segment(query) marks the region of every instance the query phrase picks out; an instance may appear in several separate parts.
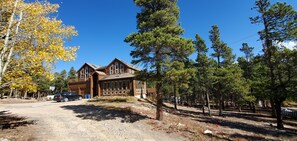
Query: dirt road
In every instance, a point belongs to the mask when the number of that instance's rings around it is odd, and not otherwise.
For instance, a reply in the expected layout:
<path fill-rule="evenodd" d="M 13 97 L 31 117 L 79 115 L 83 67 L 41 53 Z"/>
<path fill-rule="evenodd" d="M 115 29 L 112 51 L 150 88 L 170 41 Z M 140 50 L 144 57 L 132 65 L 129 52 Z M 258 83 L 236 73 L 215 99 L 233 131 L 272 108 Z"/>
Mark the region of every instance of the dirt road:
<path fill-rule="evenodd" d="M 131 116 L 115 112 L 122 112 L 113 110 L 107 111 L 103 108 L 93 107 L 89 107 L 83 104 L 87 101 L 81 100 L 83 101 L 76 101 L 57 103 L 52 101 L 35 103 L 19 104 L 4 104 L 0 105 L 0 112 L 3 111 L 9 112 L 16 115 L 27 118 L 27 120 L 33 120 L 37 122 L 34 126 L 36 132 L 32 133 L 32 140 L 47 140 L 54 141 L 59 140 L 80 141 L 84 140 L 97 141 L 101 140 L 104 141 L 121 141 L 126 140 L 131 141 L 135 140 L 136 141 L 153 141 L 158 140 L 167 141 L 186 140 L 186 139 L 174 134 L 168 134 L 164 132 L 156 131 L 152 130 L 152 127 L 145 123 L 145 117 L 141 118 L 136 117 L 134 120 L 126 120 Z M 94 108 L 91 110 L 88 108 Z"/>

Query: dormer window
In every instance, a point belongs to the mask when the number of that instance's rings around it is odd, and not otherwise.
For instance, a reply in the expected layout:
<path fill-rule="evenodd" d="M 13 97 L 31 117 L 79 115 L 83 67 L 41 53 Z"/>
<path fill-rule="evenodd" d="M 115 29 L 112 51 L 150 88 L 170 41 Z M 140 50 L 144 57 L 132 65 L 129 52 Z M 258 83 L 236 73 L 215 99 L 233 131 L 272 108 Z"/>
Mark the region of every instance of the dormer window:
<path fill-rule="evenodd" d="M 88 67 L 86 67 L 85 70 L 85 79 L 88 79 Z"/>
<path fill-rule="evenodd" d="M 124 68 L 123 64 L 120 64 L 120 73 L 124 73 Z"/>
<path fill-rule="evenodd" d="M 117 61 L 115 64 L 115 73 L 118 74 L 119 72 L 119 63 Z"/>
<path fill-rule="evenodd" d="M 82 69 L 80 73 L 80 78 L 83 79 L 84 77 L 84 69 Z"/>
<path fill-rule="evenodd" d="M 113 74 L 113 67 L 115 66 L 111 65 L 110 70 L 110 74 Z"/>

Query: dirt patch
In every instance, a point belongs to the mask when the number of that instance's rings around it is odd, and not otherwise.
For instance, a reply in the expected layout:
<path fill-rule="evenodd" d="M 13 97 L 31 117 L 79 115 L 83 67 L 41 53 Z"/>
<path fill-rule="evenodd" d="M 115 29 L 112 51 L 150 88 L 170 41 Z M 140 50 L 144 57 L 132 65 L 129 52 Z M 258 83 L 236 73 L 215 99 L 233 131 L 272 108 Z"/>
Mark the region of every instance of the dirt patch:
<path fill-rule="evenodd" d="M 145 121 L 148 124 L 152 126 L 154 130 L 164 131 L 170 134 L 178 134 L 191 140 L 238 140 L 242 141 L 249 140 L 297 140 L 297 121 L 292 119 L 285 119 L 284 121 L 286 130 L 280 130 L 276 129 L 276 123 L 275 119 L 266 114 L 260 113 L 253 113 L 243 112 L 241 113 L 233 111 L 224 111 L 224 117 L 217 116 L 218 112 L 217 110 L 213 110 L 213 116 L 210 117 L 201 113 L 203 112 L 195 108 L 179 106 L 179 110 L 174 110 L 172 104 L 165 104 L 168 106 L 164 106 L 164 117 L 163 121 L 158 121 L 154 120 L 155 116 L 155 108 L 154 104 L 141 100 L 135 100 L 127 102 L 112 102 L 114 97 L 109 99 L 106 97 L 103 99 L 95 101 L 90 101 L 89 104 L 99 106 L 110 107 L 114 107 L 126 109 L 128 108 L 132 113 L 137 114 L 148 117 Z M 212 131 L 212 134 L 204 134 L 204 130 L 208 130 Z"/>
<path fill-rule="evenodd" d="M 135 99 L 134 97 L 104 97 L 87 102 L 85 101 L 76 101 L 59 103 L 50 101 L 44 102 L 17 104 L 10 104 L 0 105 L 1 125 L 0 140 L 60 140 L 68 137 L 64 140 L 146 140 L 168 140 L 172 141 L 187 140 L 234 140 L 238 141 L 253 140 L 297 140 L 297 121 L 293 119 L 284 119 L 285 130 L 280 130 L 276 129 L 276 121 L 264 112 L 256 113 L 228 111 L 224 111 L 224 117 L 220 117 L 217 110 L 212 110 L 214 116 L 209 117 L 196 108 L 178 106 L 178 110 L 172 109 L 173 105 L 166 103 L 164 107 L 164 117 L 163 121 L 159 121 L 155 120 L 155 112 L 156 108 L 154 104 L 144 100 Z M 207 130 L 212 132 L 209 134 L 203 134 Z M 34 119 L 38 124 L 29 121 Z M 18 114 L 20 116 L 16 116 L 10 113 Z"/>
<path fill-rule="evenodd" d="M 35 134 L 37 130 L 35 130 L 34 126 L 36 122 L 32 120 L 27 120 L 26 118 L 17 116 L 10 113 L 6 111 L 0 111 L 0 131 L 1 129 L 0 136 L 0 140 L 20 141 L 25 141 L 34 140 L 34 132 Z"/>
<path fill-rule="evenodd" d="M 91 105 L 104 107 L 107 109 L 109 108 L 124 109 L 123 111 L 127 111 L 125 110 L 129 109 L 129 113 L 134 113 L 132 114 L 127 114 L 126 112 L 126 116 L 133 115 L 138 115 L 142 120 L 144 116 L 145 118 L 145 123 L 153 127 L 153 130 L 159 131 L 163 131 L 169 134 L 178 134 L 191 140 L 206 140 L 210 139 L 209 137 L 202 134 L 201 135 L 203 129 L 198 127 L 199 131 L 193 128 L 197 128 L 197 124 L 193 124 L 197 121 L 193 121 L 188 117 L 189 118 L 184 117 L 180 117 L 176 115 L 168 113 L 169 112 L 164 112 L 164 119 L 163 121 L 159 121 L 155 120 L 155 106 L 152 104 L 144 100 L 139 100 L 131 98 L 111 97 L 103 97 L 102 99 L 98 98 L 97 100 L 92 100 L 88 102 L 89 106 L 92 107 Z M 120 102 L 114 99 L 130 99 L 128 100 L 120 100 L 123 101 L 127 101 L 125 102 Z M 195 126 L 190 126 L 190 125 L 194 125 Z"/>
<path fill-rule="evenodd" d="M 138 100 L 133 98 L 133 100 L 113 100 L 106 102 L 106 105 L 102 104 L 97 104 L 102 102 L 86 103 L 86 100 L 66 102 L 51 102 L 51 101 L 31 103 L 17 104 L 6 104 L 0 106 L 0 111 L 6 111 L 28 118 L 25 120 L 33 120 L 38 121 L 36 125 L 21 126 L 12 130 L 10 133 L 5 132 L 11 136 L 5 136 L 3 140 L 12 136 L 19 136 L 14 133 L 18 133 L 29 135 L 27 136 L 16 140 L 61 140 L 69 141 L 92 140 L 96 140 L 111 141 L 115 140 L 126 141 L 137 140 L 156 141 L 160 140 L 169 141 L 183 141 L 188 140 L 177 134 L 166 134 L 168 133 L 153 130 L 151 126 L 146 123 L 147 121 L 151 120 L 150 117 L 134 112 L 130 107 Z M 31 132 L 33 136 L 30 137 Z M 124 102 L 118 102 L 120 101 L 126 101 Z M 115 105 L 111 104 L 115 102 Z M 124 105 L 130 105 L 128 106 L 122 106 Z M 4 136 L 0 136 L 2 139 Z M 120 104 L 118 107 L 117 103 Z M 24 128 L 26 127 L 31 129 Z"/>
<path fill-rule="evenodd" d="M 38 100 L 34 99 L 26 99 L 12 98 L 7 98 L 5 99 L 0 99 L 0 104 L 14 104 L 29 103 L 33 103 L 40 102 Z"/>
<path fill-rule="evenodd" d="M 114 120 L 118 118 L 120 118 L 122 123 L 133 123 L 137 121 L 142 120 L 149 117 L 143 115 L 139 115 L 139 114 L 133 112 L 130 107 L 119 107 L 105 106 L 85 105 L 67 105 L 65 106 L 60 107 L 62 108 L 73 111 L 77 114 L 76 116 L 83 119 L 90 119 L 98 121 L 110 120 Z"/>

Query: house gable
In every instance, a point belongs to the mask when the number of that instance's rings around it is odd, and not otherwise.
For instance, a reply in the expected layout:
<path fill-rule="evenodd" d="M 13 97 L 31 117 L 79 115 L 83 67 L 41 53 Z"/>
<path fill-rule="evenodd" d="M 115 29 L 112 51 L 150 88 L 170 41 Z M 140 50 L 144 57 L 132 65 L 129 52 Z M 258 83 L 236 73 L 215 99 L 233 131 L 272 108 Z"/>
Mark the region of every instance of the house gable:
<path fill-rule="evenodd" d="M 128 95 L 132 95 L 138 97 L 146 93 L 146 83 L 135 78 L 134 72 L 141 70 L 132 65 L 124 62 L 116 58 L 112 62 L 106 66 L 98 66 L 87 63 L 83 64 L 81 68 L 77 71 L 78 79 L 68 82 L 69 91 L 74 91 L 81 95 L 91 94 L 91 97 L 101 96 L 116 95 L 122 95 L 120 96 Z"/>
<path fill-rule="evenodd" d="M 132 65 L 126 63 L 116 58 L 110 63 L 110 64 L 105 67 L 105 73 L 108 75 L 118 74 L 129 73 L 134 74 L 135 71 L 139 71 L 140 70 Z"/>
<path fill-rule="evenodd" d="M 78 79 L 83 79 L 87 80 L 89 76 L 89 74 L 90 74 L 95 71 L 97 66 L 87 63 L 85 63 L 77 72 Z"/>

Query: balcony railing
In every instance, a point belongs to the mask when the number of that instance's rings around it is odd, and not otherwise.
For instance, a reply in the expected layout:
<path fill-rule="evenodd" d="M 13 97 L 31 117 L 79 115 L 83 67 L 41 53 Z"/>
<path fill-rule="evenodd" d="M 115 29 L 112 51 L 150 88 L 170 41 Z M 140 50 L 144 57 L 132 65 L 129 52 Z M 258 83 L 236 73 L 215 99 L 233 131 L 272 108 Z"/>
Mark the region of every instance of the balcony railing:
<path fill-rule="evenodd" d="M 72 79 L 68 80 L 69 83 L 78 82 L 86 82 L 86 79 L 82 78 L 84 79 Z"/>
<path fill-rule="evenodd" d="M 130 93 L 130 90 L 128 89 L 120 89 L 122 90 L 119 89 L 117 90 L 103 90 L 103 95 L 107 95 L 105 96 L 110 95 L 126 95 Z"/>

